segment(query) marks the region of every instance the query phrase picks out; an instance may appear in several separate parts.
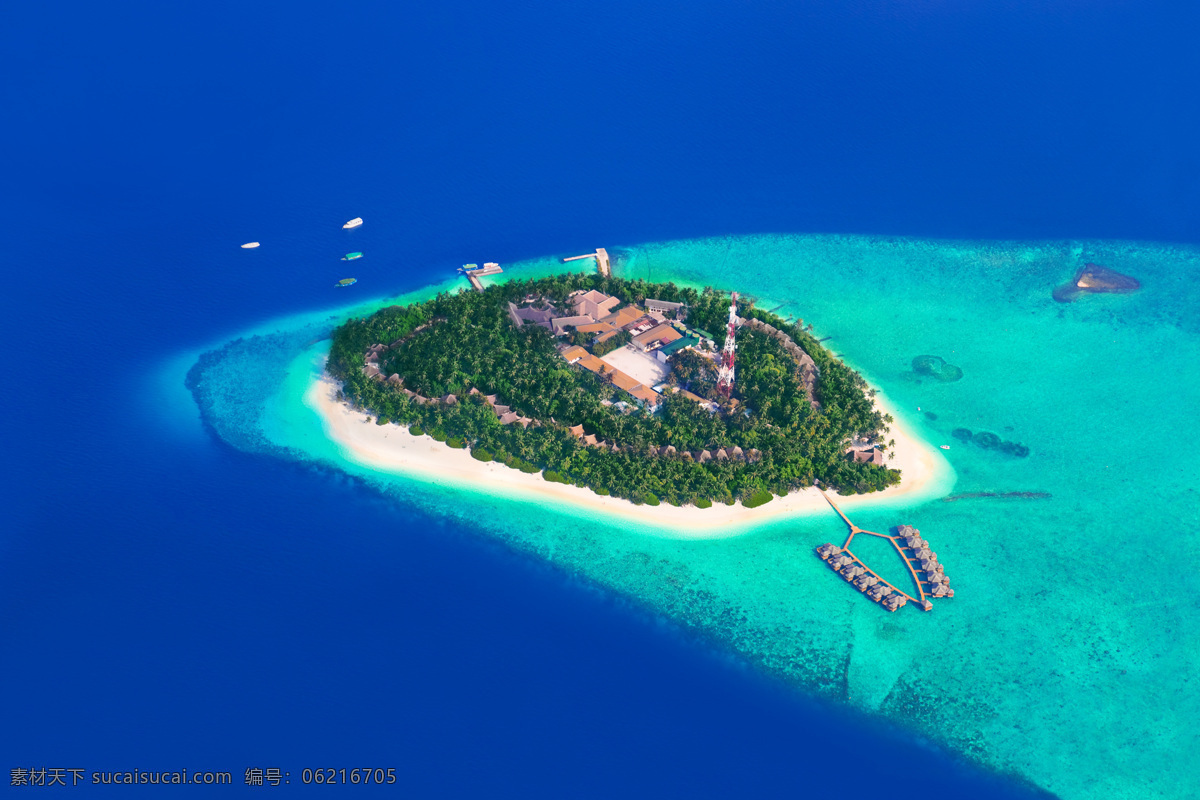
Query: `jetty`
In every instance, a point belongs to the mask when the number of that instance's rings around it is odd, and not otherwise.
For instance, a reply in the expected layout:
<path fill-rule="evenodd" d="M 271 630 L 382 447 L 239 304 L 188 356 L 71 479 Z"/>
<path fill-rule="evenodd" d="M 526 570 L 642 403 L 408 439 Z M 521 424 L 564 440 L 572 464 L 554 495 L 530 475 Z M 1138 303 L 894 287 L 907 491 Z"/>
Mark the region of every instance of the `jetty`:
<path fill-rule="evenodd" d="M 950 587 L 942 566 L 917 529 L 909 525 L 897 526 L 895 535 L 883 534 L 859 528 L 843 512 L 824 490 L 818 489 L 831 507 L 848 527 L 849 533 L 842 547 L 827 543 L 816 548 L 816 554 L 841 576 L 869 598 L 892 612 L 911 602 L 926 611 L 931 611 L 933 607 L 932 599 L 954 597 L 954 592 Z M 910 571 L 918 596 L 914 597 L 885 580 L 865 564 L 850 548 L 854 538 L 859 534 L 879 537 L 890 541 Z"/>
<path fill-rule="evenodd" d="M 576 256 L 568 257 L 563 259 L 563 263 L 579 260 L 592 258 L 596 260 L 597 268 L 600 274 L 604 277 L 611 277 L 611 262 L 608 254 L 605 248 L 597 248 L 595 252 Z"/>
<path fill-rule="evenodd" d="M 475 264 L 464 264 L 459 271 L 463 272 L 474 289 L 478 291 L 483 291 L 484 287 L 479 278 L 483 276 L 487 276 L 501 273 L 504 271 L 497 262 L 485 262 L 482 267 Z"/>

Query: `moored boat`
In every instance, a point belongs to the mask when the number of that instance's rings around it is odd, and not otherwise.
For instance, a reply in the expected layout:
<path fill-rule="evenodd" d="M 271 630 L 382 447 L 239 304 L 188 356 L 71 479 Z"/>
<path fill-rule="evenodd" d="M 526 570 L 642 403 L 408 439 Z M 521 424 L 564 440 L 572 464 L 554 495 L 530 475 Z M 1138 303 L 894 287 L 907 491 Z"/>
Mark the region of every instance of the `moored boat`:
<path fill-rule="evenodd" d="M 243 249 L 252 249 L 260 247 L 260 243 L 255 241 L 256 242 L 249 242 L 241 245 L 240 247 Z"/>
<path fill-rule="evenodd" d="M 347 278 L 339 280 L 337 284 L 335 284 L 335 288 L 340 288 L 349 286 L 355 284 L 358 280 L 355 278 Z"/>
<path fill-rule="evenodd" d="M 351 229 L 359 227 L 363 224 L 363 220 L 360 216 L 350 220 L 343 225 L 343 229 Z"/>
<path fill-rule="evenodd" d="M 342 260 L 349 261 L 355 260 L 361 258 L 364 254 L 361 252 L 352 252 L 345 255 Z"/>

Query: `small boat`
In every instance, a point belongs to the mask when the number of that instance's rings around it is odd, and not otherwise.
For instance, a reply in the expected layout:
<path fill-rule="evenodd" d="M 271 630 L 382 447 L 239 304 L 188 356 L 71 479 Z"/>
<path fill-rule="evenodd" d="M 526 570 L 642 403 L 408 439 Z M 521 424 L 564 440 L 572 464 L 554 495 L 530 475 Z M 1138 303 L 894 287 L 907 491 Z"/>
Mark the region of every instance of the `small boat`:
<path fill-rule="evenodd" d="M 464 264 L 460 269 L 460 271 L 469 273 L 480 270 L 481 268 L 478 264 L 472 263 Z"/>
<path fill-rule="evenodd" d="M 362 252 L 353 252 L 345 255 L 342 260 L 346 261 L 350 261 L 358 259 L 364 256 Z"/>
<path fill-rule="evenodd" d="M 343 229 L 351 229 L 359 227 L 363 224 L 363 220 L 361 217 L 357 217 L 351 220 L 350 220 L 343 225 Z"/>
<path fill-rule="evenodd" d="M 950 446 L 946 445 L 941 445 L 940 448 L 944 450 L 949 450 L 950 448 Z"/>
<path fill-rule="evenodd" d="M 261 244 L 258 242 L 249 242 L 239 246 L 243 249 L 251 249 L 258 248 Z"/>
<path fill-rule="evenodd" d="M 347 278 L 339 280 L 337 284 L 335 284 L 335 288 L 340 288 L 349 286 L 355 284 L 358 280 L 355 278 Z"/>

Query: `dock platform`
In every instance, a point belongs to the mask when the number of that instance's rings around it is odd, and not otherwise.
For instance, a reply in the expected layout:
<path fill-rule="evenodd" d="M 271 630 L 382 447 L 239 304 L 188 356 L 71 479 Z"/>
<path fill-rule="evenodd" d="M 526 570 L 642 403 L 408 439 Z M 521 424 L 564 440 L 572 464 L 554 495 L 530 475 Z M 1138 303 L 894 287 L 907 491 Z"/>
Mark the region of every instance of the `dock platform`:
<path fill-rule="evenodd" d="M 597 268 L 600 274 L 605 277 L 611 277 L 611 262 L 608 254 L 606 248 L 597 248 L 596 252 L 564 258 L 563 263 L 591 258 L 596 260 Z"/>
<path fill-rule="evenodd" d="M 472 287 L 477 291 L 483 291 L 484 287 L 479 277 L 499 274 L 504 271 L 497 262 L 485 262 L 482 268 L 474 264 L 466 264 L 460 269 L 466 276 Z"/>
<path fill-rule="evenodd" d="M 857 589 L 892 612 L 912 601 L 927 612 L 933 609 L 932 599 L 953 597 L 954 593 L 936 556 L 928 547 L 928 543 L 921 538 L 918 530 L 908 525 L 898 526 L 894 536 L 858 528 L 842 511 L 825 491 L 819 489 L 831 507 L 847 525 L 849 533 L 841 548 L 828 543 L 816 548 L 816 554 Z M 903 560 L 912 577 L 919 596 L 915 597 L 885 580 L 870 568 L 850 549 L 854 537 L 860 534 L 875 536 L 889 540 Z"/>

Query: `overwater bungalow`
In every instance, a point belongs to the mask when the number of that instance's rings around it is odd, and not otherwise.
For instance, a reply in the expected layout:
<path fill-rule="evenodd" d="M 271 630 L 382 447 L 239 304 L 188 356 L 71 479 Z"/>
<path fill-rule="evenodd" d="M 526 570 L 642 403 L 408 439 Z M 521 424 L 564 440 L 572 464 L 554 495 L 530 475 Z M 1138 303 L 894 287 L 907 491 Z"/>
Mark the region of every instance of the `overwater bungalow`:
<path fill-rule="evenodd" d="M 823 560 L 827 560 L 831 557 L 841 552 L 838 547 L 830 543 L 826 543 L 816 548 L 816 552 Z"/>
<path fill-rule="evenodd" d="M 865 573 L 854 580 L 854 584 L 860 591 L 864 591 L 874 585 L 879 583 L 879 579 L 869 573 Z"/>

